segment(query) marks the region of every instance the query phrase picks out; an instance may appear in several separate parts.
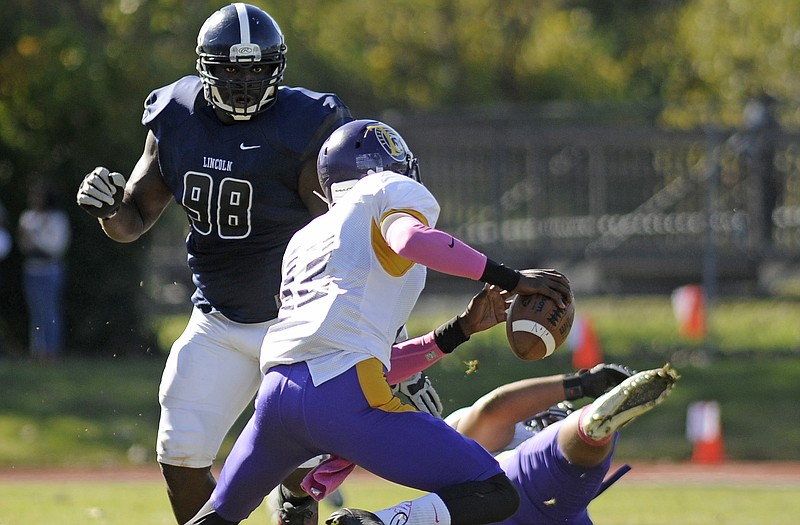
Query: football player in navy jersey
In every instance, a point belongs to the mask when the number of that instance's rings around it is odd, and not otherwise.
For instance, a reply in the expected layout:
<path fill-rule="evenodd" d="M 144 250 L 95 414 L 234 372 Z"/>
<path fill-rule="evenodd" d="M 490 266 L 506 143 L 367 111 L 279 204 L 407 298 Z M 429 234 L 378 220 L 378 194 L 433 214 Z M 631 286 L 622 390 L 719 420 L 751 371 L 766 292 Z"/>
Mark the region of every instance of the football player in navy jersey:
<path fill-rule="evenodd" d="M 316 158 L 321 144 L 336 128 L 352 119 L 349 109 L 336 95 L 281 85 L 286 65 L 284 35 L 271 16 L 256 6 L 236 2 L 213 13 L 200 28 L 197 43 L 197 73 L 153 91 L 145 101 L 142 122 L 148 129 L 142 155 L 128 177 L 100 166 L 86 176 L 77 192 L 77 203 L 97 219 L 107 236 L 118 242 L 133 242 L 149 230 L 172 200 L 183 207 L 191 224 L 185 244 L 195 287 L 191 317 L 182 335 L 172 346 L 160 385 L 161 414 L 157 442 L 157 454 L 175 516 L 181 524 L 195 514 L 216 485 L 210 469 L 224 437 L 254 395 L 260 383 L 259 353 L 264 334 L 278 312 L 275 298 L 279 290 L 281 257 L 292 234 L 328 208 L 314 193 L 320 188 L 316 172 Z"/>

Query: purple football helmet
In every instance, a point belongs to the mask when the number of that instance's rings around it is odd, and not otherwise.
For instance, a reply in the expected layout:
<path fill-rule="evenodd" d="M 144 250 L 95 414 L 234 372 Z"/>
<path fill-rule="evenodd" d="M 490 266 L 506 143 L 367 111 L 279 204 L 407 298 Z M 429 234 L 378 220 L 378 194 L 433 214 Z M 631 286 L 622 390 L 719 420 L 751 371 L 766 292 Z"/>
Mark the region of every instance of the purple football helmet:
<path fill-rule="evenodd" d="M 329 205 L 333 205 L 340 196 L 358 180 L 371 173 L 390 171 L 407 176 L 420 182 L 418 162 L 399 133 L 385 123 L 375 120 L 363 119 L 349 122 L 334 131 L 322 146 L 318 157 L 317 166 L 319 181 Z"/>

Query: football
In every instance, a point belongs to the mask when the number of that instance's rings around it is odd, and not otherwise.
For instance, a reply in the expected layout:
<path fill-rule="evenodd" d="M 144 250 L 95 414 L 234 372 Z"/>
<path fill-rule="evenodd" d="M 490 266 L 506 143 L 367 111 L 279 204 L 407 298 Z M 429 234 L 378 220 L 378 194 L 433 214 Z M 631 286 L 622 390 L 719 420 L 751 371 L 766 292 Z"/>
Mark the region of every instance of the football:
<path fill-rule="evenodd" d="M 532 295 L 516 295 L 507 313 L 506 328 L 508 341 L 512 351 L 518 358 L 527 361 L 534 361 L 542 359 L 550 355 L 563 344 L 570 332 L 575 314 L 574 299 L 571 295 L 565 308 L 559 308 L 553 300 L 543 295 L 536 294 Z"/>

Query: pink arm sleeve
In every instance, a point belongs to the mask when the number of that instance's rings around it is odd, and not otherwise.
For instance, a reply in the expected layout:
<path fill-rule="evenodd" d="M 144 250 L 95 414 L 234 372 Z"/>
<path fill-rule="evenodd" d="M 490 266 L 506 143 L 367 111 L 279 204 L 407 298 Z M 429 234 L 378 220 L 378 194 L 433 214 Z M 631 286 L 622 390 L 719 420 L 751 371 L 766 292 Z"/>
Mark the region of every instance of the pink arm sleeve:
<path fill-rule="evenodd" d="M 389 384 L 394 385 L 427 368 L 439 360 L 445 355 L 438 347 L 434 339 L 434 332 L 429 332 L 428 334 L 403 341 L 392 346 L 391 359 L 391 368 L 386 377 Z"/>
<path fill-rule="evenodd" d="M 389 225 L 385 235 L 386 242 L 393 251 L 404 258 L 437 271 L 451 275 L 479 280 L 486 266 L 487 257 L 461 241 L 446 233 L 426 226 L 417 219 L 409 216 L 399 218 Z"/>

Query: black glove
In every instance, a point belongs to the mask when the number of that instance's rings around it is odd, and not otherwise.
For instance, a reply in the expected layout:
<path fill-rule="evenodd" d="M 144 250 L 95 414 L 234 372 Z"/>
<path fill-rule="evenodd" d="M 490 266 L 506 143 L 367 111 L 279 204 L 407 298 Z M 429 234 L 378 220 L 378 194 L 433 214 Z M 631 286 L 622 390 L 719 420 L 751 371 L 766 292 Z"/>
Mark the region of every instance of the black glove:
<path fill-rule="evenodd" d="M 526 427 L 535 432 L 539 432 L 551 424 L 564 419 L 575 410 L 574 406 L 568 401 L 563 401 L 550 407 L 546 410 L 538 413 L 529 420 L 524 423 Z"/>
<path fill-rule="evenodd" d="M 117 172 L 109 172 L 106 168 L 98 167 L 90 173 L 86 175 L 79 188 L 76 199 L 78 204 L 89 214 L 100 219 L 105 219 L 114 215 L 122 203 L 126 181 L 123 175 Z"/>
<path fill-rule="evenodd" d="M 635 372 L 624 366 L 617 364 L 607 364 L 601 363 L 590 369 L 584 369 L 580 370 L 574 374 L 570 374 L 563 380 L 563 384 L 567 400 L 575 400 L 584 397 L 597 398 L 635 373 Z"/>

